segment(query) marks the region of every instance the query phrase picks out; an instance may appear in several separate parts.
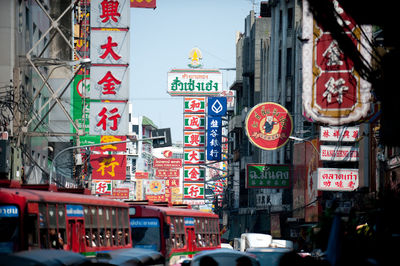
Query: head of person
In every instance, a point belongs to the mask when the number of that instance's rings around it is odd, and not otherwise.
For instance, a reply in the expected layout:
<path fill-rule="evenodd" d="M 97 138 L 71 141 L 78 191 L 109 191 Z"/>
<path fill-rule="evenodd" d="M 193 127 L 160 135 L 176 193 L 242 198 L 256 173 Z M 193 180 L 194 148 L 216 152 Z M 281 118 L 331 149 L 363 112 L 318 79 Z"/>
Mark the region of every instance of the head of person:
<path fill-rule="evenodd" d="M 199 264 L 201 266 L 218 266 L 218 264 L 212 257 L 208 256 L 204 256 L 200 259 Z"/>
<path fill-rule="evenodd" d="M 250 258 L 246 256 L 243 256 L 236 259 L 236 266 L 251 266 L 252 264 L 252 262 Z"/>

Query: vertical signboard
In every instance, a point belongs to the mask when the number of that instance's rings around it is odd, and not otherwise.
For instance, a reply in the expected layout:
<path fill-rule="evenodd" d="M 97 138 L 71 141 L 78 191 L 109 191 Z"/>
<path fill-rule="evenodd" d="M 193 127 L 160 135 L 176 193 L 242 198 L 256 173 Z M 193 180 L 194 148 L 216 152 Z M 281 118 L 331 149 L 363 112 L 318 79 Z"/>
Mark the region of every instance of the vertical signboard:
<path fill-rule="evenodd" d="M 221 160 L 221 153 L 222 131 L 222 118 L 220 117 L 213 117 L 209 116 L 208 118 L 207 129 L 207 150 L 206 148 L 207 155 L 207 160 L 212 161 L 217 161 Z"/>
<path fill-rule="evenodd" d="M 312 120 L 333 125 L 340 125 L 356 121 L 367 115 L 370 105 L 370 93 L 371 85 L 366 81 L 361 78 L 354 68 L 354 64 L 343 52 L 340 48 L 336 40 L 332 37 L 331 33 L 324 30 L 313 18 L 308 6 L 308 2 L 304 0 L 303 13 L 303 25 L 302 38 L 308 41 L 303 44 L 303 87 L 303 104 L 306 116 Z M 367 63 L 370 61 L 369 42 L 366 38 L 371 39 L 371 27 L 367 26 L 360 28 L 351 17 L 346 14 L 337 1 L 332 0 L 334 3 L 335 12 L 339 17 L 338 19 L 346 24 L 343 28 L 343 32 L 349 37 L 358 48 L 363 58 Z"/>

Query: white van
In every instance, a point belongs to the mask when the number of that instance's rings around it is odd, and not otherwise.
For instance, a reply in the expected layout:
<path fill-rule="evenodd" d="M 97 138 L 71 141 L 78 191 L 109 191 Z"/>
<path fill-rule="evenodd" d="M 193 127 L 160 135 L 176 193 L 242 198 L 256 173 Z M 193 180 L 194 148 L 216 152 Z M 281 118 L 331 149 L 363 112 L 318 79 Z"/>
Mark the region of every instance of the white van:
<path fill-rule="evenodd" d="M 272 241 L 272 236 L 267 234 L 255 233 L 242 233 L 241 236 L 240 247 L 240 251 L 244 252 L 248 248 L 250 248 L 269 247 Z"/>
<path fill-rule="evenodd" d="M 293 242 L 289 240 L 277 239 L 272 239 L 272 241 L 270 245 L 270 247 L 277 248 L 284 248 L 293 249 Z"/>

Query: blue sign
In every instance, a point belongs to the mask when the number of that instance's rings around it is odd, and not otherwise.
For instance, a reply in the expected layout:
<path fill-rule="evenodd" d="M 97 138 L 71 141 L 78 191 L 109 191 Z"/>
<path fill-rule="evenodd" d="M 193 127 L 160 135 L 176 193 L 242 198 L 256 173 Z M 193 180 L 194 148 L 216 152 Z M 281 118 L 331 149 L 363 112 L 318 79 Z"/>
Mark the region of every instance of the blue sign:
<path fill-rule="evenodd" d="M 130 224 L 131 228 L 153 228 L 160 227 L 160 224 L 158 219 L 156 218 L 131 218 L 130 220 Z"/>
<path fill-rule="evenodd" d="M 227 98 L 225 97 L 209 97 L 208 100 L 208 115 L 211 116 L 225 116 L 227 111 Z"/>
<path fill-rule="evenodd" d="M 206 156 L 207 160 L 212 161 L 217 160 L 215 161 L 220 161 L 221 159 L 221 153 L 222 147 L 221 149 L 222 135 L 222 118 L 220 117 L 213 117 L 209 116 L 208 118 L 207 127 L 207 145 L 206 152 L 207 152 Z"/>
<path fill-rule="evenodd" d="M 83 207 L 84 206 L 78 205 L 67 205 L 67 208 L 66 215 L 70 217 L 82 217 L 84 216 Z"/>
<path fill-rule="evenodd" d="M 187 226 L 194 226 L 194 218 L 192 217 L 185 217 L 184 220 L 184 225 Z"/>
<path fill-rule="evenodd" d="M 17 207 L 15 206 L 10 205 L 6 205 L 4 206 L 0 206 L 0 216 L 1 218 L 6 217 L 17 217 L 19 216 L 19 212 Z"/>

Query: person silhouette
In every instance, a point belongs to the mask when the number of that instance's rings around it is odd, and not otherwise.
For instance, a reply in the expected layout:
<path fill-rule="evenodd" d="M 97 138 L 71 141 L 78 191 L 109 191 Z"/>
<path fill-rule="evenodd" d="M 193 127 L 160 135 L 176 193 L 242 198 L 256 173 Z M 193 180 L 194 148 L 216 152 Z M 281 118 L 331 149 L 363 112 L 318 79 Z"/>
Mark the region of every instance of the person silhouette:
<path fill-rule="evenodd" d="M 204 256 L 200 259 L 199 264 L 199 266 L 218 266 L 218 264 L 212 257 L 208 256 Z"/>

